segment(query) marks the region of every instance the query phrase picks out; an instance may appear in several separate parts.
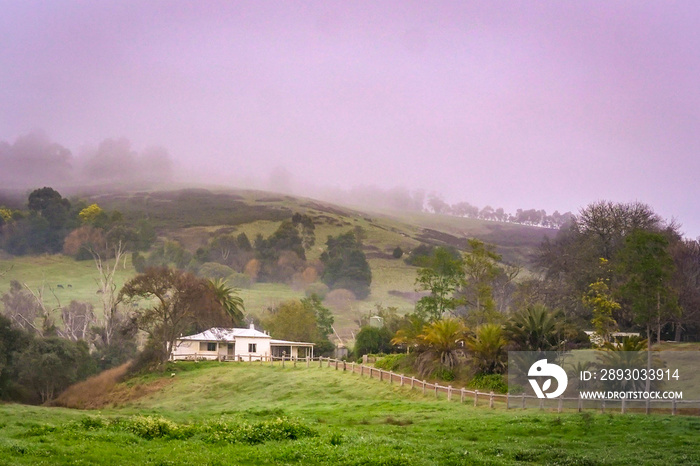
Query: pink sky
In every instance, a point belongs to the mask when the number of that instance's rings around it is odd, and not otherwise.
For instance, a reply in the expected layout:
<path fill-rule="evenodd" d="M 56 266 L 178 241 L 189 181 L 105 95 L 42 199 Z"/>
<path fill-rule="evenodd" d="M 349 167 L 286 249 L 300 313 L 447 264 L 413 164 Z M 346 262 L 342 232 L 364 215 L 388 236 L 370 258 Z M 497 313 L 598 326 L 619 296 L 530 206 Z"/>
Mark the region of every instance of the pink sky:
<path fill-rule="evenodd" d="M 37 127 L 78 154 L 80 147 L 110 137 L 127 136 L 137 148 L 163 144 L 185 172 L 210 182 L 235 184 L 246 178 L 266 179 L 275 167 L 285 167 L 300 186 L 400 185 L 438 191 L 450 202 L 464 200 L 480 206 L 574 211 L 597 199 L 647 202 L 664 217 L 676 217 L 690 237 L 700 236 L 700 184 L 695 180 L 700 168 L 700 2 L 587 1 L 577 2 L 268 2 L 62 1 L 48 2 L 0 1 L 0 139 L 9 141 Z"/>

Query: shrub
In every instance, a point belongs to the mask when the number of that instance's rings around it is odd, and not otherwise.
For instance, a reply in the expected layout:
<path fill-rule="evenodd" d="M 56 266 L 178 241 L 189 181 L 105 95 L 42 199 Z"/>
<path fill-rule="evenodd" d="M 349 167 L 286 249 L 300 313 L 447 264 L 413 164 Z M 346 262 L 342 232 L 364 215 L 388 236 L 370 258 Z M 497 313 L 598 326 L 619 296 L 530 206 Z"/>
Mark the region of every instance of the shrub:
<path fill-rule="evenodd" d="M 391 354 L 383 357 L 375 362 L 375 367 L 379 368 L 384 370 L 395 371 L 401 367 L 405 367 L 406 365 L 407 354 Z"/>
<path fill-rule="evenodd" d="M 502 374 L 477 374 L 468 384 L 469 388 L 489 391 L 493 391 L 497 393 L 504 393 L 508 392 L 508 385 Z"/>

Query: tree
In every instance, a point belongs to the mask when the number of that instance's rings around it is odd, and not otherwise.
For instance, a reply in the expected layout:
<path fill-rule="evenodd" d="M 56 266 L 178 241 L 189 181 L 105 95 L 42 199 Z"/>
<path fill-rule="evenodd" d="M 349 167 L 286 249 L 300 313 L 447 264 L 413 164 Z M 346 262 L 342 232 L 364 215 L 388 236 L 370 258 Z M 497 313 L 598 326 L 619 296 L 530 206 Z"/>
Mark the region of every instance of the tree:
<path fill-rule="evenodd" d="M 502 259 L 500 255 L 495 252 L 494 247 L 476 239 L 469 239 L 469 244 L 471 251 L 465 253 L 463 261 L 464 273 L 464 284 L 458 294 L 467 307 L 469 321 L 478 325 L 489 323 L 499 320 L 493 290 L 495 281 L 504 272 L 497 264 Z"/>
<path fill-rule="evenodd" d="M 559 313 L 556 311 L 550 311 L 546 306 L 539 304 L 528 306 L 528 307 L 516 313 L 506 324 L 505 328 L 508 338 L 513 344 L 517 350 L 524 351 L 535 351 L 539 352 L 556 351 L 560 349 L 562 345 L 561 332 L 561 327 L 559 323 Z"/>
<path fill-rule="evenodd" d="M 93 203 L 80 211 L 78 215 L 80 219 L 83 223 L 88 224 L 94 225 L 98 222 L 100 218 L 106 218 L 106 214 L 102 208 L 97 204 Z"/>
<path fill-rule="evenodd" d="M 429 295 L 421 298 L 416 305 L 417 313 L 430 322 L 440 319 L 448 312 L 452 312 L 457 306 L 459 301 L 454 296 L 454 292 L 463 280 L 462 260 L 456 259 L 446 248 L 439 247 L 434 250 L 432 257 L 425 261 L 425 266 L 417 271 L 416 285 L 418 290 L 430 291 Z"/>
<path fill-rule="evenodd" d="M 146 332 L 154 346 L 157 362 L 164 362 L 170 355 L 176 340 L 179 336 L 198 325 L 200 329 L 220 323 L 225 315 L 222 307 L 216 308 L 217 299 L 208 281 L 200 279 L 189 273 L 169 268 L 148 268 L 145 272 L 134 277 L 124 285 L 119 294 L 119 299 L 140 300 L 149 300 L 149 307 L 136 310 L 134 317 L 138 328 Z"/>
<path fill-rule="evenodd" d="M 218 279 L 213 281 L 209 280 L 209 285 L 217 302 L 231 319 L 234 326 L 239 326 L 243 324 L 244 318 L 244 302 L 237 294 L 236 290 L 228 286 L 225 281 Z"/>
<path fill-rule="evenodd" d="M 292 218 L 292 224 L 298 229 L 302 239 L 302 244 L 305 250 L 309 250 L 315 243 L 315 232 L 314 234 L 315 226 L 313 220 L 310 216 L 303 214 L 295 213 Z"/>
<path fill-rule="evenodd" d="M 319 339 L 319 334 L 316 316 L 312 308 L 298 300 L 290 300 L 282 303 L 277 307 L 270 310 L 269 315 L 264 321 L 264 326 L 269 330 L 271 335 L 276 338 L 294 341 L 304 341 L 313 342 Z"/>
<path fill-rule="evenodd" d="M 471 336 L 466 339 L 465 345 L 472 353 L 478 373 L 489 374 L 503 373 L 506 367 L 507 353 L 506 349 L 507 341 L 505 338 L 502 326 L 497 324 L 485 324 L 477 327 L 475 335 Z"/>
<path fill-rule="evenodd" d="M 657 324 L 657 341 L 660 341 L 661 327 L 663 321 L 677 312 L 677 295 L 670 285 L 675 269 L 673 260 L 668 250 L 669 242 L 663 234 L 640 230 L 636 230 L 625 238 L 625 245 L 619 254 L 618 272 L 621 274 L 623 282 L 620 288 L 620 295 L 629 306 L 633 313 L 635 322 L 646 330 L 649 352 L 651 348 L 651 331 L 652 325 Z"/>
<path fill-rule="evenodd" d="M 460 320 L 453 318 L 445 318 L 433 322 L 425 326 L 422 333 L 419 337 L 421 341 L 421 346 L 423 350 L 417 359 L 417 369 L 422 376 L 427 376 L 437 371 L 445 371 L 448 378 L 455 376 L 453 372 L 457 364 L 457 353 L 467 336 L 468 330 Z"/>
<path fill-rule="evenodd" d="M 10 319 L 0 314 L 0 399 L 4 400 L 9 398 L 12 387 L 16 381 L 17 363 L 17 355 L 28 345 L 32 338 L 29 333 L 15 326 Z"/>
<path fill-rule="evenodd" d="M 366 326 L 361 328 L 356 337 L 354 349 L 354 354 L 357 356 L 368 354 L 376 354 L 392 352 L 393 348 L 391 342 L 391 334 L 385 327 L 379 328 Z"/>
<path fill-rule="evenodd" d="M 90 339 L 92 328 L 96 322 L 92 304 L 85 302 L 81 302 L 74 300 L 69 303 L 69 305 L 61 308 L 61 317 L 63 324 L 63 328 L 58 332 L 62 337 L 74 341 L 83 340 L 87 341 Z"/>
<path fill-rule="evenodd" d="M 593 318 L 591 322 L 597 334 L 601 336 L 604 342 L 610 341 L 610 334 L 618 329 L 617 323 L 613 315 L 622 308 L 620 304 L 615 301 L 605 279 L 599 279 L 589 286 L 589 290 L 582 298 L 584 304 L 592 310 Z"/>
<path fill-rule="evenodd" d="M 88 346 L 84 341 L 75 343 L 65 339 L 56 337 L 34 339 L 18 357 L 18 376 L 20 383 L 35 393 L 42 403 L 52 399 L 70 385 L 94 373 L 94 366 L 90 357 Z"/>
<path fill-rule="evenodd" d="M 363 251 L 361 242 L 352 231 L 335 237 L 329 236 L 326 243 L 327 249 L 321 254 L 321 260 L 324 265 L 324 271 L 321 277 L 322 281 L 332 289 L 347 289 L 353 292 L 357 298 L 364 299 L 369 295 L 372 276 L 369 264 Z"/>
<path fill-rule="evenodd" d="M 43 329 L 36 321 L 39 317 L 43 316 L 43 309 L 37 302 L 35 298 L 30 291 L 26 289 L 20 282 L 13 280 L 10 283 L 10 290 L 2 296 L 1 300 L 4 308 L 4 314 L 12 323 L 15 327 L 32 333 L 41 334 Z"/>
<path fill-rule="evenodd" d="M 397 246 L 393 251 L 392 253 L 392 257 L 396 259 L 400 259 L 403 256 L 404 252 L 401 247 Z"/>

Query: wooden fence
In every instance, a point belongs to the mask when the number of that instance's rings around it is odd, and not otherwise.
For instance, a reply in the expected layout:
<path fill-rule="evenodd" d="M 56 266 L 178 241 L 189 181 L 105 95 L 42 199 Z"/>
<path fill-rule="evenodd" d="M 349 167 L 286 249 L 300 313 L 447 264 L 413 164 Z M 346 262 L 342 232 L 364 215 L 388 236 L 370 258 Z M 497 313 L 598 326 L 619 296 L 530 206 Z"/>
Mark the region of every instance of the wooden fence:
<path fill-rule="evenodd" d="M 540 410 L 556 410 L 559 414 L 565 410 L 574 410 L 581 412 L 586 409 L 600 410 L 601 413 L 609 412 L 630 413 L 664 413 L 690 415 L 700 415 L 700 400 L 659 400 L 590 399 L 563 397 L 550 400 L 524 394 L 500 394 L 466 389 L 462 387 L 443 386 L 436 382 L 432 382 L 362 364 L 324 357 L 304 358 L 279 357 L 269 356 L 236 355 L 219 358 L 223 361 L 235 361 L 248 362 L 263 365 L 279 365 L 283 367 L 324 367 L 374 379 L 415 391 L 434 398 L 492 408 L 521 409 L 536 408 Z M 686 407 L 693 404 L 696 407 Z"/>

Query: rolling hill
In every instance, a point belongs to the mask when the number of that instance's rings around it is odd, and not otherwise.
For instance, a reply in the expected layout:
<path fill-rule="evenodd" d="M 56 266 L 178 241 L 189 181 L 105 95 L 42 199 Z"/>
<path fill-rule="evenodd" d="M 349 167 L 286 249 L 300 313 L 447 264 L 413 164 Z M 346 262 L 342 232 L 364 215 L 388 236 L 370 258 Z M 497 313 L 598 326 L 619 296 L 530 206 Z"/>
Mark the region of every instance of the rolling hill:
<path fill-rule="evenodd" d="M 176 240 L 192 253 L 218 233 L 246 233 L 251 240 L 258 233 L 268 236 L 276 230 L 282 220 L 288 219 L 296 212 L 312 216 L 315 226 L 316 244 L 306 253 L 309 260 L 320 258 L 326 238 L 359 227 L 365 230 L 364 248 L 373 273 L 370 295 L 366 299 L 353 302 L 329 303 L 336 317 L 336 331 L 344 341 L 353 339 L 360 313 L 365 314 L 378 304 L 397 307 L 402 313 L 411 311 L 418 296 L 414 286 L 416 269 L 391 255 L 397 246 L 408 252 L 419 244 L 448 245 L 464 249 L 468 238 L 474 237 L 494 245 L 505 262 L 531 267 L 534 253 L 545 235 L 553 235 L 554 231 L 542 228 L 417 212 L 386 211 L 346 207 L 311 199 L 259 191 L 241 190 L 182 189 L 178 190 L 91 193 L 74 196 L 89 203 L 97 202 L 105 210 L 120 210 L 128 223 L 146 219 L 154 226 L 160 239 Z M 96 293 L 96 273 L 92 261 L 78 261 L 59 255 L 53 256 L 6 258 L 0 261 L 0 270 L 10 269 L 0 281 L 0 294 L 8 289 L 10 280 L 15 279 L 25 282 L 34 289 L 44 288 L 45 296 L 62 305 L 73 299 L 99 303 L 100 297 Z M 255 315 L 284 300 L 304 296 L 304 290 L 277 283 L 258 283 L 240 291 L 249 312 Z M 128 261 L 120 268 L 117 283 L 120 287 L 135 272 Z"/>

